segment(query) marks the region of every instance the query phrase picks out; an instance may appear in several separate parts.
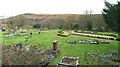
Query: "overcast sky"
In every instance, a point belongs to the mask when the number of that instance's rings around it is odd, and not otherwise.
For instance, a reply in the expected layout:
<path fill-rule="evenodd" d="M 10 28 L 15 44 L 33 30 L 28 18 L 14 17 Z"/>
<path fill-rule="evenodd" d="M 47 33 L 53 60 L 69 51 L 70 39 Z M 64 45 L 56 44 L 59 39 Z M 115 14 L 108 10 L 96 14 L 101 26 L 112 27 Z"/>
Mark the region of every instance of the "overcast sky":
<path fill-rule="evenodd" d="M 42 14 L 40 13 L 49 14 L 81 14 L 85 12 L 85 10 L 92 10 L 92 13 L 97 14 L 101 14 L 101 12 L 104 7 L 104 0 L 0 0 L 0 16 L 8 17 L 10 16 L 14 16 L 20 14 L 27 13 L 31 13 Z M 120 1 L 120 0 L 106 0 L 109 2 L 115 4 L 113 3 L 117 3 L 117 1 Z"/>

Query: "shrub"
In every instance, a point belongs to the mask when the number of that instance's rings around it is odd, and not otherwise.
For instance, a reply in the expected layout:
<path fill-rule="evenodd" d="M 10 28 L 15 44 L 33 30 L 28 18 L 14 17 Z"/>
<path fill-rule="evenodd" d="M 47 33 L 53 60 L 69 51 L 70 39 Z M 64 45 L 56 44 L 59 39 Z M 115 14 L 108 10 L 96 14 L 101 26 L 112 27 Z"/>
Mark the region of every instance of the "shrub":
<path fill-rule="evenodd" d="M 117 35 L 113 34 L 112 35 L 113 37 L 117 37 Z"/>
<path fill-rule="evenodd" d="M 1 33 L 4 35 L 8 35 L 10 33 L 6 32 Z"/>
<path fill-rule="evenodd" d="M 74 32 L 78 32 L 78 30 L 74 30 Z"/>
<path fill-rule="evenodd" d="M 120 36 L 118 35 L 116 39 L 118 41 L 120 41 Z"/>
<path fill-rule="evenodd" d="M 41 24 L 37 23 L 33 25 L 33 28 L 40 28 L 41 26 Z"/>

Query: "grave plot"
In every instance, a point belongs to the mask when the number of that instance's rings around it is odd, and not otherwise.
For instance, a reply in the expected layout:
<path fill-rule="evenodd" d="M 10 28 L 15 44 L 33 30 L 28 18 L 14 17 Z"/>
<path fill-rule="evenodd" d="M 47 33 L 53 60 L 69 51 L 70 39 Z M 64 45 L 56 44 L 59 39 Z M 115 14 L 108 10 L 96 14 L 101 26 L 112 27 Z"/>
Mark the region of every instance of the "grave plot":
<path fill-rule="evenodd" d="M 27 51 L 23 46 L 21 49 L 17 49 L 19 48 L 18 44 L 17 46 L 11 45 L 7 46 L 3 46 L 3 51 L 2 49 L 3 53 L 3 56 L 2 54 L 3 58 L 2 57 L 3 61 L 2 59 L 3 63 L 1 64 L 6 65 L 16 65 L 20 64 L 18 65 L 32 64 L 37 64 L 40 59 L 42 59 L 41 55 L 39 54 L 41 54 L 38 50 L 34 48 L 35 49 L 30 49 L 34 47 L 32 46 L 29 47 L 31 48 Z"/>
<path fill-rule="evenodd" d="M 77 41 L 81 44 L 85 44 L 90 43 L 86 40 L 79 40 Z"/>
<path fill-rule="evenodd" d="M 46 66 L 58 55 L 60 51 L 58 50 L 57 45 L 58 41 L 56 40 L 54 40 L 53 43 L 53 47 L 48 50 L 43 52 L 42 55 L 45 56 L 46 56 L 46 58 L 41 60 L 39 63 L 39 65 Z"/>
<path fill-rule="evenodd" d="M 6 35 L 3 37 L 8 38 L 13 38 L 14 36 L 14 34 L 8 34 L 10 35 Z"/>
<path fill-rule="evenodd" d="M 3 63 L 1 64 L 6 65 L 18 65 L 16 64 L 23 65 L 27 65 L 25 64 L 29 65 L 27 64 L 32 65 L 39 65 L 40 62 L 43 61 L 47 63 L 49 62 L 48 56 L 51 55 L 52 52 L 48 50 L 38 50 L 37 46 L 35 47 L 36 46 L 32 46 L 22 47 L 21 49 L 17 49 L 21 47 L 17 45 L 18 46 L 11 45 L 9 46 L 4 46 L 3 49 L 3 56 L 2 60 L 3 58 Z"/>
<path fill-rule="evenodd" d="M 60 52 L 57 47 L 57 42 L 58 42 L 56 39 L 54 42 L 53 40 L 53 45 L 52 49 L 43 50 L 42 48 L 42 50 L 37 47 L 39 46 L 29 46 L 31 45 L 26 46 L 22 46 L 22 45 L 23 44 L 19 43 L 15 45 L 3 46 L 3 59 L 2 57 L 3 61 L 3 65 L 19 65 L 17 64 L 22 65 L 41 65 L 45 66 L 49 64 L 59 53 Z"/>
<path fill-rule="evenodd" d="M 100 41 L 101 44 L 109 44 L 111 43 L 105 40 L 104 41 Z"/>
<path fill-rule="evenodd" d="M 60 60 L 62 61 L 58 62 L 56 67 L 78 67 L 79 65 L 78 61 L 79 57 L 69 57 L 65 56 Z"/>
<path fill-rule="evenodd" d="M 24 36 L 28 34 L 24 34 L 20 33 L 21 34 L 16 34 L 13 36 Z"/>
<path fill-rule="evenodd" d="M 78 42 L 75 40 L 71 40 L 66 42 L 69 44 L 76 44 Z"/>
<path fill-rule="evenodd" d="M 69 44 L 78 44 L 76 43 L 83 44 L 109 44 L 111 43 L 105 40 L 100 41 L 95 39 L 93 40 L 73 40 L 65 41 Z"/>
<path fill-rule="evenodd" d="M 24 36 L 28 34 L 24 34 L 20 33 L 21 34 L 13 34 L 5 35 L 4 38 L 12 38 L 16 36 Z"/>
<path fill-rule="evenodd" d="M 110 52 L 112 55 L 112 61 L 117 62 L 119 62 L 120 64 L 120 59 L 119 54 L 120 56 L 120 51 L 112 50 Z"/>
<path fill-rule="evenodd" d="M 92 44 L 99 44 L 99 41 L 94 39 L 95 40 L 89 40 L 89 43 Z"/>
<path fill-rule="evenodd" d="M 84 60 L 85 64 L 96 65 L 118 65 L 120 62 L 120 58 L 118 56 L 120 55 L 120 51 L 112 50 L 106 53 L 86 53 L 85 56 L 85 62 Z"/>
<path fill-rule="evenodd" d="M 85 51 L 85 55 L 84 62 L 85 64 L 94 65 L 98 64 L 98 57 L 97 59 L 98 53 L 86 53 Z"/>

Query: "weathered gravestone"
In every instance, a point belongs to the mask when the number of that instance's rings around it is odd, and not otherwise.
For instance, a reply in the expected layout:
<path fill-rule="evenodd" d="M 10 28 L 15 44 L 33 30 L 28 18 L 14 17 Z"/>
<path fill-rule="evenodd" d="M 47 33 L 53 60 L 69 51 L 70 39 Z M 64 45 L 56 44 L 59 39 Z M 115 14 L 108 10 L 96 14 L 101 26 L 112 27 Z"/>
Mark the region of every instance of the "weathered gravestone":
<path fill-rule="evenodd" d="M 59 51 L 57 48 L 57 44 L 58 42 L 59 41 L 55 40 L 53 42 L 53 52 L 52 50 L 53 55 L 56 55 L 54 56 L 58 55 Z"/>

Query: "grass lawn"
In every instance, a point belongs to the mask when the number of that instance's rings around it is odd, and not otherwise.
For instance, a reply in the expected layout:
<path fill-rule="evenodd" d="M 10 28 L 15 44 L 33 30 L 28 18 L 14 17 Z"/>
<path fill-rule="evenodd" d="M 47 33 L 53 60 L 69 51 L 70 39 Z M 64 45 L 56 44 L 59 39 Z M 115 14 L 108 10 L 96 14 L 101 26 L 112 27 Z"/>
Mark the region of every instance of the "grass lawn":
<path fill-rule="evenodd" d="M 58 40 L 58 49 L 60 50 L 60 54 L 56 57 L 55 58 L 50 64 L 52 65 L 56 65 L 58 61 L 59 62 L 63 56 L 68 56 L 79 57 L 79 62 L 82 66 L 84 63 L 84 52 L 94 53 L 95 52 L 102 52 L 104 53 L 110 50 L 118 50 L 118 41 L 112 40 L 107 40 L 111 43 L 107 45 L 103 44 L 98 44 L 100 45 L 94 44 L 80 44 L 78 43 L 74 45 L 73 43 L 72 45 L 65 42 L 68 40 L 81 40 L 79 39 L 92 40 L 97 38 L 86 37 L 80 36 L 71 35 L 67 37 L 63 37 L 57 36 L 57 30 L 49 30 L 47 31 L 42 31 L 39 35 L 38 32 L 34 32 L 31 38 L 30 39 L 30 45 L 39 45 L 40 47 L 40 49 L 49 49 L 50 47 L 51 45 L 52 47 L 52 41 L 54 40 Z M 28 37 L 26 36 L 21 36 L 10 38 L 4 38 L 2 35 L 2 44 L 5 45 L 15 44 L 21 42 L 23 45 L 25 42 L 25 37 Z M 97 40 L 101 40 L 103 39 L 99 39 Z"/>

